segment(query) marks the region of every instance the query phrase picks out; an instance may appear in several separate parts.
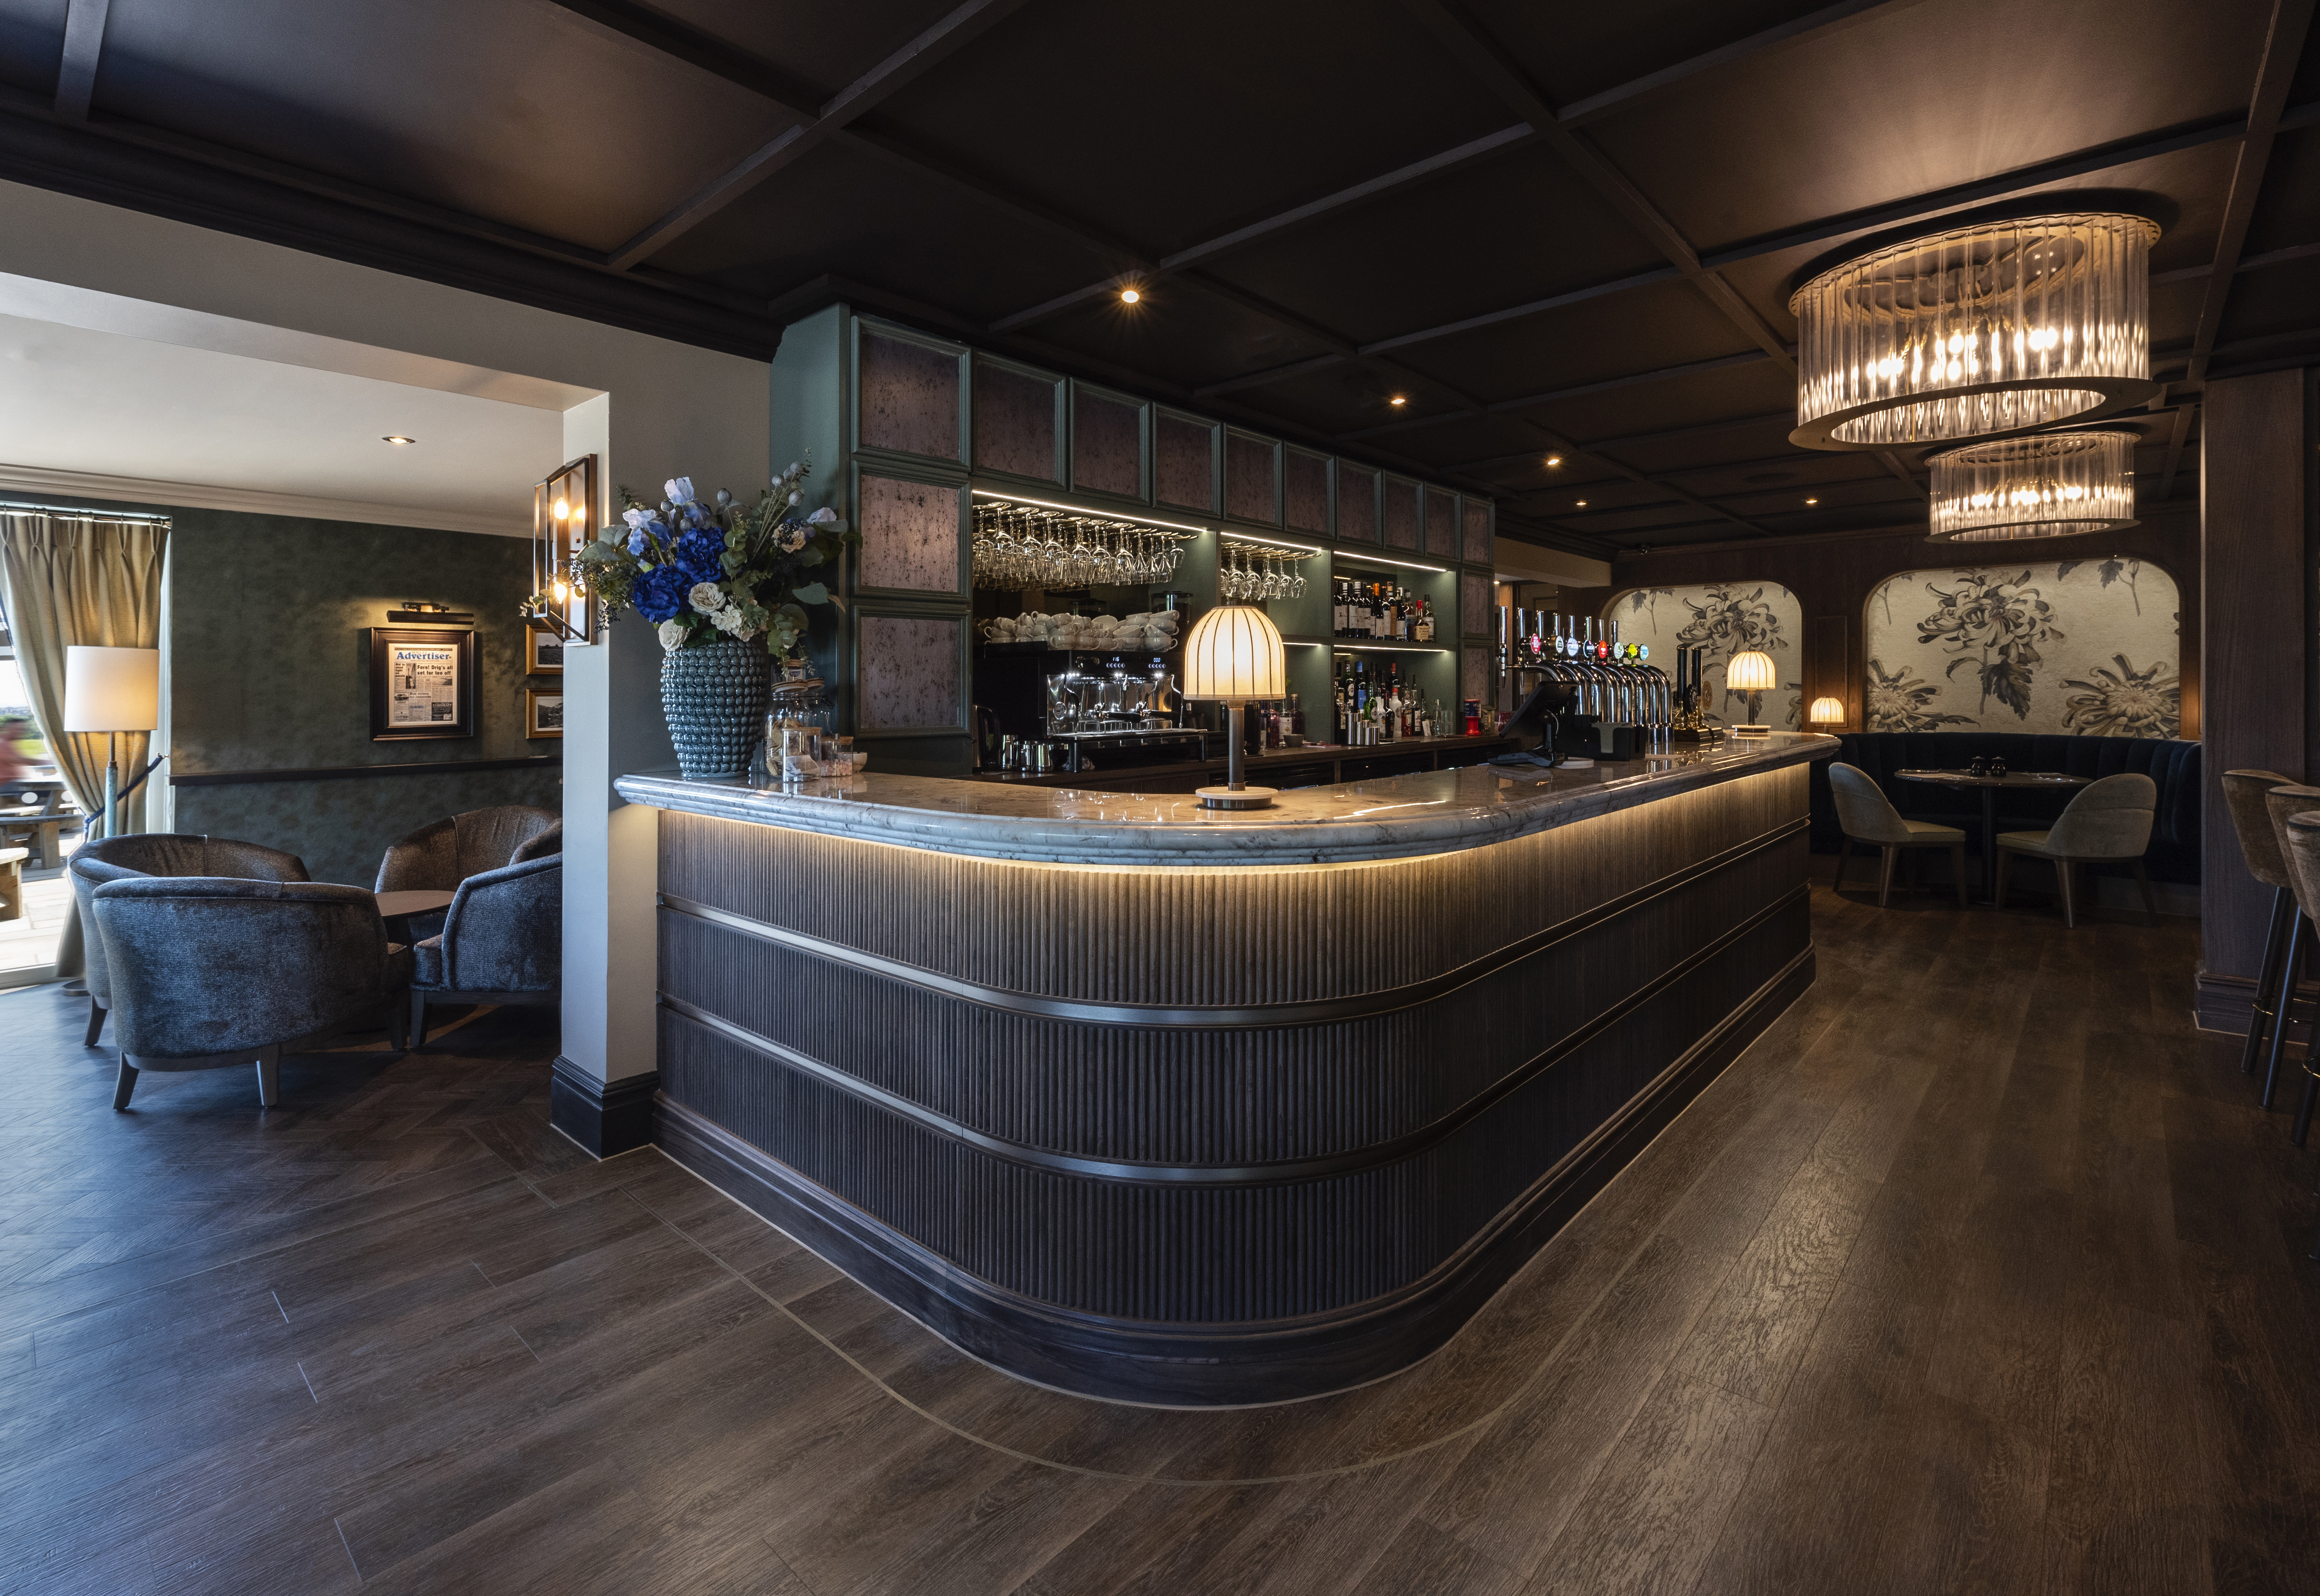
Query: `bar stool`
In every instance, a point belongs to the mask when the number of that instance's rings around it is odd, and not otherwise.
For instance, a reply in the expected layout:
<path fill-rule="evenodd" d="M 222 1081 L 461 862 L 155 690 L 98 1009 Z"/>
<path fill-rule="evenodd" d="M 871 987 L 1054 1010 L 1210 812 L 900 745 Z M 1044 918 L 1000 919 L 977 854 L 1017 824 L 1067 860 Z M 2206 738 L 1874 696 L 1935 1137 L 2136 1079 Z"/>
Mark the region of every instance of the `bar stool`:
<path fill-rule="evenodd" d="M 2242 1074 L 2252 1075 L 2276 1017 L 2270 1002 L 2288 940 L 2299 924 L 2299 913 L 2278 836 L 2265 803 L 2265 793 L 2277 787 L 2297 784 L 2287 777 L 2263 770 L 2236 770 L 2225 773 L 2220 782 L 2247 871 L 2260 883 L 2273 888 L 2272 904 L 2262 959 L 2251 1002 L 2251 1016 L 2243 1053 Z"/>
<path fill-rule="evenodd" d="M 2320 809 L 2320 787 L 2289 784 L 2270 789 L 2263 796 L 2297 910 L 2275 986 L 2274 1009 L 2261 1105 L 2267 1110 L 2273 1106 L 2286 1036 L 2290 1021 L 2297 985 L 2297 967 L 2308 930 L 2312 929 L 2315 900 L 2306 894 L 2306 884 L 2298 872 L 2288 864 L 2288 822 L 2297 816 Z"/>

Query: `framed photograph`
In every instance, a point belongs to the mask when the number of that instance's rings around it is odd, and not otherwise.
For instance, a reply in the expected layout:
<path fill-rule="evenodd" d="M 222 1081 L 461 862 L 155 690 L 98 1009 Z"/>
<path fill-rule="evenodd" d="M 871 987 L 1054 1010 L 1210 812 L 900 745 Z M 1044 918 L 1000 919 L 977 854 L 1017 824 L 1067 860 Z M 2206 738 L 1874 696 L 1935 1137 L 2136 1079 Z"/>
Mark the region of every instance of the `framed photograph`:
<path fill-rule="evenodd" d="M 532 739 L 563 738 L 563 694 L 559 692 L 547 692 L 527 689 L 525 696 L 526 737 Z"/>
<path fill-rule="evenodd" d="M 526 674 L 534 676 L 560 675 L 564 672 L 565 638 L 552 631 L 533 625 L 526 630 Z"/>
<path fill-rule="evenodd" d="M 375 627 L 369 632 L 372 741 L 469 739 L 476 735 L 476 639 L 471 629 L 424 627 Z"/>

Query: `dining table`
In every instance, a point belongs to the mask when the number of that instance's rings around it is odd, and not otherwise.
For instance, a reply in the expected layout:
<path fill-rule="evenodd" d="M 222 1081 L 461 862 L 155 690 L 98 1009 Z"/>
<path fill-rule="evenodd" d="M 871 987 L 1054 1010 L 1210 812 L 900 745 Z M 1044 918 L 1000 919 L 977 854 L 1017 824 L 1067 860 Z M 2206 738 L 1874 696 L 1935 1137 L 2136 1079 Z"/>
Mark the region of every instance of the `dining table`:
<path fill-rule="evenodd" d="M 401 890 L 375 893 L 378 909 L 392 940 L 406 945 L 413 941 L 412 920 L 448 909 L 455 898 L 455 892 L 438 890 Z"/>
<path fill-rule="evenodd" d="M 0 827 L 26 831 L 32 839 L 39 869 L 55 869 L 63 864 L 61 839 L 64 830 L 79 827 L 84 819 L 71 801 L 66 782 L 55 775 L 26 775 L 0 784 Z"/>
<path fill-rule="evenodd" d="M 1995 809 L 1999 790 L 2042 790 L 2071 789 L 2089 784 L 2092 778 L 2052 772 L 2007 772 L 2000 775 L 1977 775 L 1969 769 L 1905 769 L 1893 773 L 1898 780 L 1980 791 L 1981 815 L 1980 883 L 1982 896 L 1975 902 L 1985 907 L 1994 904 Z"/>

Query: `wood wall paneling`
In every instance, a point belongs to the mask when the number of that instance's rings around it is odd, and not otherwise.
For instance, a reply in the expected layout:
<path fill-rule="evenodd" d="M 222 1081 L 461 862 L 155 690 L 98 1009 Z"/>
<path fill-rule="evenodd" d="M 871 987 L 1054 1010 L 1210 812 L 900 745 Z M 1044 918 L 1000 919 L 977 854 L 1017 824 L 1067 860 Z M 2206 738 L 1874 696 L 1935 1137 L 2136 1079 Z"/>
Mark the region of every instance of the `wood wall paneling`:
<path fill-rule="evenodd" d="M 1807 726 L 1809 730 L 1810 704 L 1821 696 L 1836 697 L 1845 705 L 1845 729 L 1859 730 L 1862 727 L 1863 683 L 1861 676 L 1850 669 L 1856 617 L 1847 612 L 1811 615 L 1806 624 L 1804 674 Z"/>
<path fill-rule="evenodd" d="M 2307 779 L 2314 774 L 2306 740 L 2306 685 L 2312 639 L 2307 549 L 2312 508 L 2306 499 L 2313 422 L 2306 408 L 2306 374 L 2293 370 L 2210 381 L 2205 389 L 2199 481 L 2202 505 L 2199 602 L 2206 613 L 2201 646 L 2203 772 L 2202 975 L 2252 977 L 2260 965 L 2271 893 L 2246 871 L 2221 793 L 2220 777 L 2231 769 L 2269 769 Z"/>

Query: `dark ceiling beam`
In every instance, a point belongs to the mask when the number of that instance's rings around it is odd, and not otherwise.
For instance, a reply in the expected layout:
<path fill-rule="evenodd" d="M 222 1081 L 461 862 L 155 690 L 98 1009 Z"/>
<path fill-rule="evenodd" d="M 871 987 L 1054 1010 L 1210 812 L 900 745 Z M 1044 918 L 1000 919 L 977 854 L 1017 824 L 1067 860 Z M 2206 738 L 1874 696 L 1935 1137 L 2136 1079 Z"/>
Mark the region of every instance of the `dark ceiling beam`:
<path fill-rule="evenodd" d="M 835 134 L 1020 9 L 1026 0 L 967 0 L 818 107 L 812 119 L 786 129 L 610 253 L 608 261 L 616 269 L 627 269 L 653 255 Z"/>
<path fill-rule="evenodd" d="M 992 324 L 994 331 L 1008 331 L 1042 321 L 1082 304 L 1109 296 L 1131 285 L 1143 288 L 1161 278 L 1306 222 L 1377 198 L 1398 188 L 1462 168 L 1535 137 L 1535 131 L 1526 123 L 1518 123 L 1236 229 L 1151 261 L 1135 265 L 1111 276 L 1004 317 Z"/>
<path fill-rule="evenodd" d="M 2260 193 L 2278 126 L 2300 59 L 2314 9 L 2314 0 L 2276 0 L 2250 104 L 2247 135 L 2240 144 L 2219 229 L 2212 274 L 2208 278 L 2187 374 L 2189 382 L 2204 381 Z"/>
<path fill-rule="evenodd" d="M 1784 339 L 1717 272 L 1704 267 L 1695 249 L 1666 215 L 1580 131 L 1561 123 L 1555 108 L 1509 51 L 1491 37 L 1458 0 L 1403 0 L 1404 6 L 1436 34 L 1453 57 L 1508 107 L 1533 125 L 1561 159 L 1608 200 L 1617 213 L 1648 240 L 1739 331 L 1791 373 L 1796 367 Z"/>
<path fill-rule="evenodd" d="M 1337 435 L 1344 440 L 1362 440 L 1493 414 L 1504 414 L 1542 404 L 1631 386 L 1674 379 L 1716 370 L 1760 363 L 1769 358 L 1763 353 L 1753 350 L 1636 373 L 1477 405 L 1469 410 L 1416 416 L 1382 423 Z"/>
<path fill-rule="evenodd" d="M 2234 268 L 2234 275 L 2244 274 L 2308 258 L 2320 254 L 2320 243 L 2306 243 L 2241 257 Z M 2154 285 L 2208 277 L 2216 271 L 2215 262 L 2208 262 L 2153 274 L 2150 280 Z"/>
<path fill-rule="evenodd" d="M 1705 267 L 1718 268 L 1884 226 L 1932 218 L 1946 211 L 2242 135 L 2248 126 L 2244 118 L 2231 117 L 2201 123 L 2189 130 L 2144 135 L 2012 170 L 1998 176 L 1811 222 L 1793 231 L 1745 242 L 1700 257 Z M 1664 282 L 1678 275 L 1672 268 L 1616 278 L 1560 295 L 1377 340 L 1364 349 L 1403 349 L 1603 295 L 1623 293 Z M 1201 386 L 1201 394 L 1244 389 L 1310 374 L 1337 364 L 1337 357 L 1322 356 Z M 2277 122 L 2280 131 L 2320 122 L 2320 101 L 2286 111 Z M 2318 246 L 2250 258 L 2247 266 L 2280 264 L 2320 250 Z M 2212 264 L 2161 275 L 2155 282 L 2210 273 Z"/>
<path fill-rule="evenodd" d="M 2159 497 L 2163 501 L 2172 498 L 2176 477 L 2182 458 L 2193 408 L 2186 404 L 2176 409 L 2169 439 Z"/>
<path fill-rule="evenodd" d="M 110 0 L 68 0 L 54 104 L 57 114 L 68 122 L 82 123 L 88 120 Z"/>
<path fill-rule="evenodd" d="M 1795 229 L 1740 242 L 1703 257 L 1707 264 L 1720 267 L 1795 250 L 1866 231 L 1925 220 L 1951 210 L 2007 197 L 2053 183 L 2134 164 L 2179 151 L 2243 136 L 2248 128 L 2244 117 L 2232 116 L 2202 122 L 2187 128 L 2141 135 L 1995 174 L 1989 177 L 1817 220 Z"/>
<path fill-rule="evenodd" d="M 1562 109 L 1551 120 L 1567 130 L 1637 105 L 1696 76 L 1806 41 L 1883 12 L 1899 11 L 1923 0 L 1844 0 L 1805 16 L 1613 87 Z M 1214 257 L 1344 208 L 1455 170 L 1485 157 L 1539 137 L 1539 126 L 1527 120 L 1204 241 L 1153 263 L 1150 278 Z M 993 325 L 1000 331 L 1032 322 L 1130 286 L 1129 277 L 1116 275 L 1010 315 Z M 1474 321 L 1474 327 L 1617 289 L 1617 284 Z M 1664 281 L 1672 272 L 1654 272 L 1642 280 Z"/>
<path fill-rule="evenodd" d="M 698 30 L 626 0 L 548 0 L 552 5 L 612 35 L 634 42 L 741 87 L 802 118 L 814 118 L 828 95 L 778 67 Z"/>
<path fill-rule="evenodd" d="M 1565 127 L 1578 127 L 1636 107 L 1696 77 L 1747 60 L 1762 59 L 1880 15 L 1905 10 L 1921 0 L 1844 0 L 1790 21 L 1561 107 L 1557 119 Z"/>

